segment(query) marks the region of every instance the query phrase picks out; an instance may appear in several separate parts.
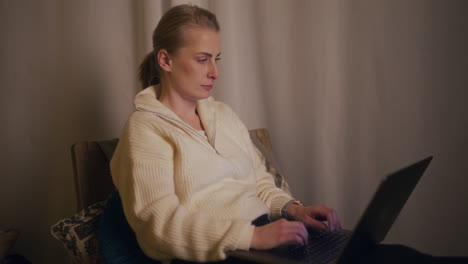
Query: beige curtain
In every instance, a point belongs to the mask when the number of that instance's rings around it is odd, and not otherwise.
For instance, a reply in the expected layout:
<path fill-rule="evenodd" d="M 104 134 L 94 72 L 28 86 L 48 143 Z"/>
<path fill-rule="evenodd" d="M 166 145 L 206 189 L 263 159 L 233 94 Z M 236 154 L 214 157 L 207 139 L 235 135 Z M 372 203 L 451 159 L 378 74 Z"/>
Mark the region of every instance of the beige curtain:
<path fill-rule="evenodd" d="M 144 55 L 151 50 L 151 34 L 162 13 L 173 5 L 190 2 L 208 8 L 216 13 L 221 24 L 222 58 L 220 65 L 221 76 L 215 88 L 214 97 L 232 106 L 249 128 L 267 127 L 272 135 L 274 151 L 296 197 L 309 204 L 324 203 L 337 209 L 346 228 L 352 229 L 378 184 L 386 174 L 428 155 L 435 155 L 433 161 L 388 235 L 386 242 L 405 244 L 427 253 L 438 255 L 468 255 L 468 247 L 462 238 L 468 236 L 465 225 L 468 220 L 467 200 L 468 140 L 467 88 L 468 50 L 468 1 L 400 0 L 246 1 L 161 1 L 99 0 L 65 1 L 1 0 L 0 5 L 0 77 L 1 89 L 0 128 L 2 181 L 0 185 L 0 230 L 14 225 L 22 230 L 15 249 L 35 263 L 67 263 L 65 249 L 48 234 L 50 225 L 75 212 L 75 199 L 69 148 L 74 141 L 119 137 L 124 123 L 132 109 L 132 99 L 139 88 L 135 72 Z"/>

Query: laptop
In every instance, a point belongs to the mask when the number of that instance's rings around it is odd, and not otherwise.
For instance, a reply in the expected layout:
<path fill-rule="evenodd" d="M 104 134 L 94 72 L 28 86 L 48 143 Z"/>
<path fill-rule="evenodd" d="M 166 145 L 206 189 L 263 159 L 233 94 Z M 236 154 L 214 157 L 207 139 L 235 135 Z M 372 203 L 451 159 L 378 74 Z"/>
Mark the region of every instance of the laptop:
<path fill-rule="evenodd" d="M 255 250 L 243 251 L 241 250 L 231 251 L 227 253 L 229 257 L 259 263 L 275 263 L 288 264 L 311 263 L 355 263 L 358 257 L 366 254 L 373 247 L 379 243 L 384 239 L 419 180 L 428 166 L 432 159 L 432 155 L 426 158 L 399 170 L 387 176 L 381 183 L 353 231 L 331 232 L 320 232 L 309 229 L 309 243 L 306 247 L 294 246 L 282 246 L 269 250 Z"/>

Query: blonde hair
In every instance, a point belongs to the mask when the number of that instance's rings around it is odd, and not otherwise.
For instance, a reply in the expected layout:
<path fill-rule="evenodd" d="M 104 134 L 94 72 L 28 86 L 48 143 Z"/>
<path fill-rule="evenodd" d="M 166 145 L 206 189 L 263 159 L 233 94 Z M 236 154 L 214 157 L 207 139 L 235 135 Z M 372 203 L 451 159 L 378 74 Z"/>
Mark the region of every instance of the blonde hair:
<path fill-rule="evenodd" d="M 153 49 L 144 59 L 139 68 L 139 78 L 143 89 L 149 86 L 156 84 L 160 82 L 160 68 L 156 58 L 157 53 L 162 49 L 166 49 L 169 54 L 175 54 L 184 44 L 183 31 L 188 28 L 193 27 L 198 27 L 207 28 L 219 33 L 220 28 L 215 15 L 209 11 L 194 5 L 178 5 L 168 10 L 162 17 L 155 29 L 153 33 L 152 42 L 153 40 Z M 156 92 L 160 95 L 160 90 Z"/>

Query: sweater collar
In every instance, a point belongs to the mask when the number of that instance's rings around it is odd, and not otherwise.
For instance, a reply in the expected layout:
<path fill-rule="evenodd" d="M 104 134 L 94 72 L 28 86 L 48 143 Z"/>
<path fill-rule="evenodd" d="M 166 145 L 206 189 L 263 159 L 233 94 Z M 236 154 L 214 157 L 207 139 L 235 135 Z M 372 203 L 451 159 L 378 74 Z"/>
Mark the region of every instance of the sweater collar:
<path fill-rule="evenodd" d="M 160 102 L 157 98 L 157 86 L 151 86 L 146 88 L 137 94 L 134 100 L 134 104 L 137 111 L 143 111 L 152 112 L 177 121 L 186 124 L 189 128 L 190 126 L 186 123 L 176 114 L 170 109 Z M 214 144 L 216 115 L 215 114 L 215 105 L 214 98 L 210 96 L 209 98 L 197 101 L 197 105 L 196 108 L 208 138 L 209 143 L 213 146 Z"/>
<path fill-rule="evenodd" d="M 209 98 L 197 101 L 197 111 L 202 123 L 210 145 L 214 146 L 214 143 L 216 131 L 215 126 L 216 128 L 216 114 L 214 101 L 213 97 L 209 97 Z"/>

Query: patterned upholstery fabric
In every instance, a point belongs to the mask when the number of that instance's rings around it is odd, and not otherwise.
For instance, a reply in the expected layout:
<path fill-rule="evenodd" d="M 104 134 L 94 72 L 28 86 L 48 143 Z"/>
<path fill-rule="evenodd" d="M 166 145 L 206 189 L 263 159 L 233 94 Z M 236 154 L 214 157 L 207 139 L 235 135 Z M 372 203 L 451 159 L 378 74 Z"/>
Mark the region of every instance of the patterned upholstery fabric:
<path fill-rule="evenodd" d="M 91 205 L 75 215 L 69 218 L 63 219 L 51 227 L 51 232 L 54 237 L 63 243 L 74 263 L 100 263 L 101 261 L 99 253 L 97 235 L 97 230 L 99 223 L 100 217 L 107 202 L 106 200 Z"/>
<path fill-rule="evenodd" d="M 251 135 L 252 142 L 253 142 L 257 149 L 257 153 L 261 160 L 265 162 L 265 166 L 267 170 L 273 177 L 275 182 L 275 185 L 283 190 L 292 196 L 290 190 L 289 186 L 284 177 L 279 165 L 271 152 L 266 149 L 264 145 L 259 141 L 257 137 Z"/>

